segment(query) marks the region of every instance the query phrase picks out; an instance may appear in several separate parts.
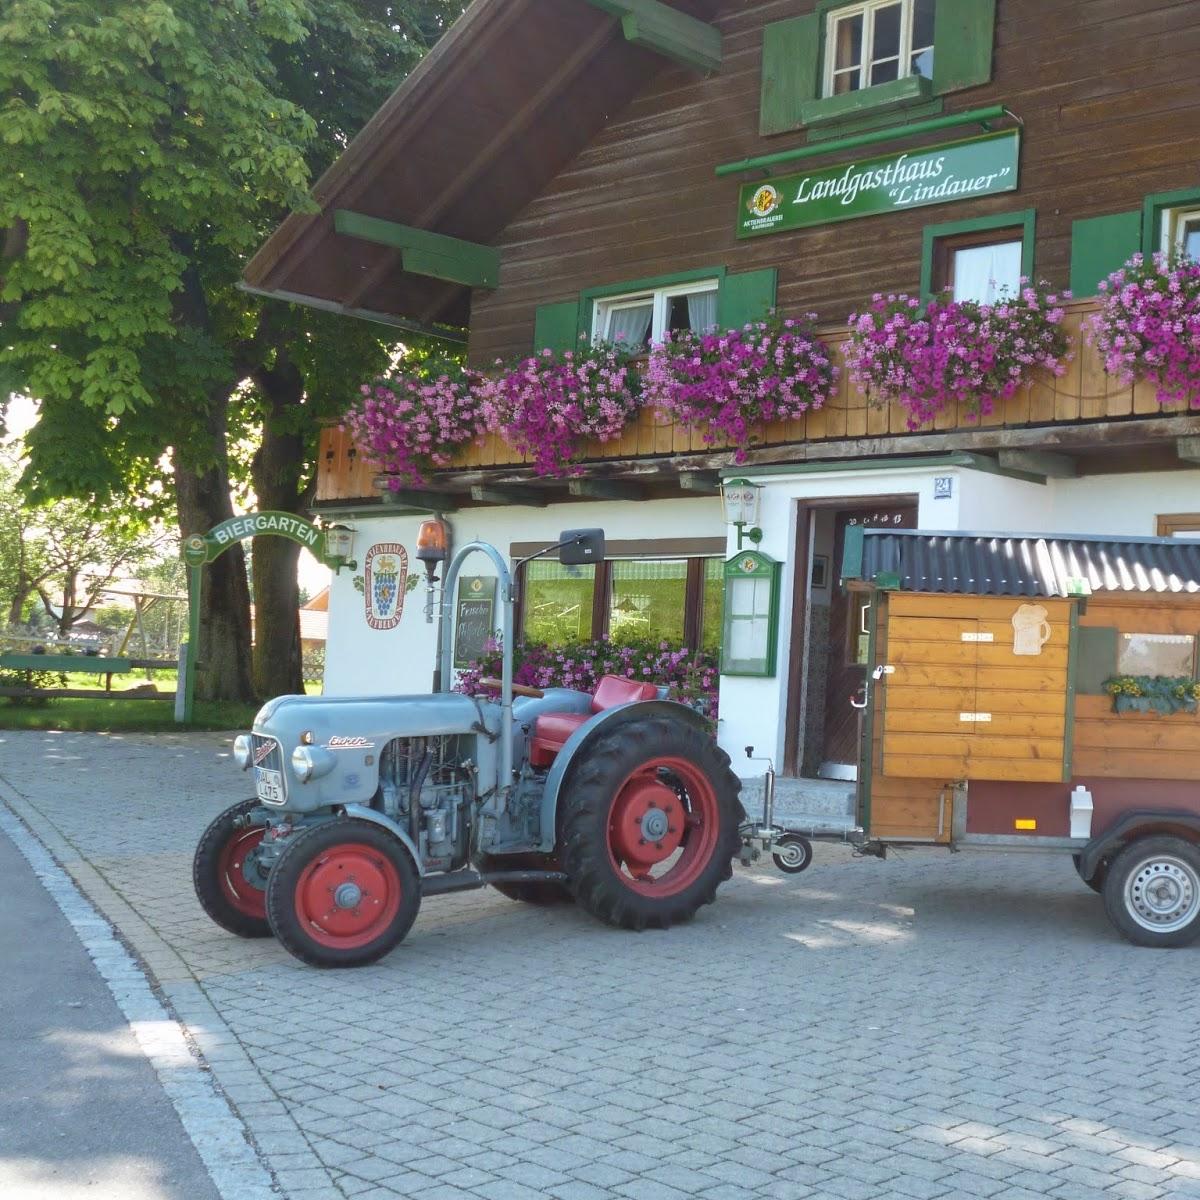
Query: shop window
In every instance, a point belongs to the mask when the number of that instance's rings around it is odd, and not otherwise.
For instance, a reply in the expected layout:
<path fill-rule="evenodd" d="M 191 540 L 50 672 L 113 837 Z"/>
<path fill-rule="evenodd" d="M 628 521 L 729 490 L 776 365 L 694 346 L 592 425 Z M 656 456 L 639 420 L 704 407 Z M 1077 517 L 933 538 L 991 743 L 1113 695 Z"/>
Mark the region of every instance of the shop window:
<path fill-rule="evenodd" d="M 1173 259 L 1186 258 L 1200 262 L 1200 206 L 1190 208 L 1168 209 L 1163 211 L 1161 221 L 1161 250 Z"/>
<path fill-rule="evenodd" d="M 716 654 L 720 650 L 724 593 L 722 559 L 706 557 L 653 558 L 610 559 L 595 567 L 573 568 L 538 559 L 522 567 L 520 593 L 520 634 L 526 639 L 558 646 L 607 636 L 618 642 L 656 640 Z"/>
<path fill-rule="evenodd" d="M 1033 275 L 1035 211 L 1020 212 L 925 227 L 921 290 L 923 296 L 945 295 L 955 300 L 989 304 L 1019 292 L 1021 278 Z"/>
<path fill-rule="evenodd" d="M 1117 645 L 1117 671 L 1119 675 L 1185 677 L 1194 678 L 1196 637 L 1192 635 L 1149 633 L 1121 633 Z"/>
<path fill-rule="evenodd" d="M 827 15 L 825 58 L 824 97 L 840 95 L 915 75 L 932 79 L 934 47 L 934 0 L 868 0 L 868 2 L 834 10 Z"/>
<path fill-rule="evenodd" d="M 703 281 L 655 289 L 637 295 L 617 296 L 596 300 L 592 326 L 596 340 L 620 344 L 629 348 L 646 347 L 661 341 L 668 332 L 686 330 L 706 332 L 718 324 L 718 280 Z"/>

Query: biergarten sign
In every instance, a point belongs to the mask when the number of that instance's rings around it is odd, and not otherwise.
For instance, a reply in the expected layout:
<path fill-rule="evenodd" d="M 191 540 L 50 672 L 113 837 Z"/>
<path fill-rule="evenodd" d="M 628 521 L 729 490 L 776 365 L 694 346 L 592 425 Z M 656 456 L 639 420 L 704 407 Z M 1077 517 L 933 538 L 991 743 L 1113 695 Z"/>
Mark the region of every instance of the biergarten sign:
<path fill-rule="evenodd" d="M 826 167 L 769 181 L 747 183 L 740 188 L 737 237 L 745 238 L 1017 190 L 1020 130 L 1010 129 L 956 142 Z"/>
<path fill-rule="evenodd" d="M 183 549 L 185 561 L 190 565 L 201 565 L 214 560 L 234 543 L 247 538 L 265 535 L 276 535 L 285 537 L 308 549 L 319 559 L 324 558 L 324 536 L 321 529 L 304 519 L 288 513 L 268 510 L 230 518 L 218 523 L 204 535 L 193 535 L 185 539 Z"/>

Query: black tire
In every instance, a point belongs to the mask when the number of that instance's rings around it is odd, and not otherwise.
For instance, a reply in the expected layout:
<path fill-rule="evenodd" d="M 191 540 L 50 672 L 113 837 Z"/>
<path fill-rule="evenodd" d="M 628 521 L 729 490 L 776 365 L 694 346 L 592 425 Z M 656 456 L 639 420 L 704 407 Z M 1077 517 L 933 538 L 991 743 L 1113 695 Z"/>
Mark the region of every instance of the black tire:
<path fill-rule="evenodd" d="M 391 833 L 372 822 L 343 816 L 324 822 L 296 836 L 285 848 L 269 878 L 266 901 L 267 916 L 273 933 L 284 947 L 298 959 L 316 967 L 356 967 L 375 962 L 393 949 L 406 936 L 419 910 L 421 897 L 420 880 L 407 848 Z M 336 894 L 344 885 L 358 890 L 358 901 L 344 904 Z"/>
<path fill-rule="evenodd" d="M 1098 865 L 1094 874 L 1090 879 L 1084 878 L 1081 871 L 1082 855 L 1072 855 L 1072 860 L 1076 870 L 1080 875 L 1081 880 L 1085 885 L 1098 894 L 1103 894 L 1104 884 L 1108 866 L 1107 862 L 1102 862 Z"/>
<path fill-rule="evenodd" d="M 509 899 L 542 907 L 548 907 L 573 902 L 573 897 L 564 883 L 531 881 L 526 882 L 492 883 L 488 885 Z M 535 854 L 493 856 L 483 855 L 478 857 L 474 865 L 479 872 L 486 875 L 490 871 L 519 870 L 563 870 L 559 862 L 554 856 Z"/>
<path fill-rule="evenodd" d="M 813 858 L 813 850 L 811 842 L 801 834 L 787 833 L 776 839 L 775 845 L 784 849 L 773 851 L 772 855 L 775 866 L 781 871 L 790 874 L 800 874 L 811 865 Z"/>
<path fill-rule="evenodd" d="M 217 925 L 229 932 L 244 938 L 264 938 L 272 935 L 265 909 L 265 877 L 260 888 L 241 870 L 245 859 L 238 850 L 252 851 L 266 826 L 266 822 L 240 828 L 240 819 L 259 806 L 258 798 L 250 798 L 228 808 L 211 822 L 199 840 L 193 859 L 193 883 L 196 896 L 207 914 Z"/>
<path fill-rule="evenodd" d="M 1120 933 L 1136 945 L 1167 948 L 1188 945 L 1200 936 L 1200 847 L 1179 837 L 1153 835 L 1141 838 L 1129 844 L 1116 855 L 1107 871 L 1103 894 L 1107 914 Z"/>
<path fill-rule="evenodd" d="M 701 906 L 714 901 L 718 886 L 732 875 L 732 858 L 740 846 L 739 827 L 745 816 L 738 798 L 740 783 L 729 768 L 729 758 L 708 735 L 685 723 L 661 717 L 630 720 L 585 749 L 583 758 L 572 770 L 560 802 L 561 848 L 570 890 L 581 907 L 605 923 L 627 929 L 664 928 L 691 919 Z M 662 817 L 666 833 L 658 849 L 676 839 L 675 865 L 664 859 L 665 873 L 657 878 L 629 871 L 628 859 L 616 860 L 619 848 L 631 843 L 619 835 L 630 819 L 635 796 L 653 796 L 660 787 L 664 809 L 648 798 L 644 819 Z M 668 768 L 648 769 L 656 760 L 671 759 L 694 778 L 691 782 Z M 679 799 L 683 822 L 668 827 L 671 795 Z M 681 871 L 676 883 L 669 882 L 672 871 Z M 655 884 L 665 887 L 662 895 L 654 895 Z"/>

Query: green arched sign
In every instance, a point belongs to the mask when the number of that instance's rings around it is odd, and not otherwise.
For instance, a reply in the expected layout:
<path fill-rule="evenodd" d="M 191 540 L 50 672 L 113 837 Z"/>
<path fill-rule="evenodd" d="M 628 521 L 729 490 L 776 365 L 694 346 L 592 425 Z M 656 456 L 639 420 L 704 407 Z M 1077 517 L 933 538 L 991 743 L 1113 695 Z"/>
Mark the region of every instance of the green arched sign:
<path fill-rule="evenodd" d="M 177 721 L 185 722 L 191 720 L 194 708 L 194 693 L 200 618 L 200 602 L 203 567 L 217 558 L 233 545 L 245 539 L 258 536 L 283 536 L 311 551 L 318 560 L 328 564 L 324 531 L 306 519 L 284 512 L 268 510 L 229 518 L 217 524 L 205 534 L 194 534 L 183 540 L 182 555 L 189 569 L 189 636 L 184 653 L 180 654 L 179 680 L 177 686 L 175 716 Z"/>

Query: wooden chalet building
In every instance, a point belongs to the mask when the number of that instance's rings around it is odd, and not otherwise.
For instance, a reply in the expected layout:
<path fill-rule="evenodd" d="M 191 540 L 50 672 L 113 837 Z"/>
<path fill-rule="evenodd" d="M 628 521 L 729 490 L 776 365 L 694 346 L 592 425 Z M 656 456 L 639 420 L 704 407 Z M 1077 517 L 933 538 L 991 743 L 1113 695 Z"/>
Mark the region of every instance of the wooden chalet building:
<path fill-rule="evenodd" d="M 855 761 L 855 716 L 847 701 L 862 682 L 861 595 L 838 586 L 844 531 L 854 525 L 1115 535 L 1200 534 L 1200 415 L 1160 409 L 1151 384 L 1119 388 L 1078 333 L 1102 278 L 1134 253 L 1178 245 L 1200 252 L 1200 10 L 1188 0 L 476 0 L 314 188 L 319 213 L 291 216 L 246 268 L 246 286 L 256 292 L 406 329 L 460 329 L 474 364 L 631 328 L 648 342 L 668 328 L 814 311 L 836 352 L 849 314 L 879 291 L 986 298 L 987 287 L 1033 273 L 1074 292 L 1066 323 L 1076 344 L 1066 376 L 1040 378 L 981 421 L 951 411 L 926 430 L 909 431 L 904 411 L 873 407 L 842 378 L 834 403 L 801 419 L 762 428 L 744 463 L 647 413 L 618 441 L 591 447 L 582 477 L 542 480 L 502 441 L 471 448 L 425 492 L 388 492 L 339 430 L 322 438 L 317 510 L 354 528 L 358 575 L 372 549 L 402 561 L 428 512 L 444 513 L 456 542 L 483 537 L 518 557 L 568 527 L 603 526 L 611 560 L 585 575 L 543 561 L 526 570 L 521 616 L 531 636 L 569 638 L 629 630 L 716 649 L 722 638 L 723 567 L 737 547 L 718 494 L 722 475 L 760 485 L 761 552 L 779 564 L 779 592 L 758 672 L 722 675 L 720 741 L 738 762 L 750 743 L 797 775 Z M 332 582 L 326 688 L 331 693 L 427 690 L 435 640 L 415 591 L 394 626 L 370 618 L 357 572 L 341 571 Z M 934 152 L 964 181 L 941 191 L 906 169 Z M 845 203 L 845 184 L 866 165 L 884 182 Z M 749 213 L 746 200 L 764 183 L 777 190 L 772 213 Z"/>

